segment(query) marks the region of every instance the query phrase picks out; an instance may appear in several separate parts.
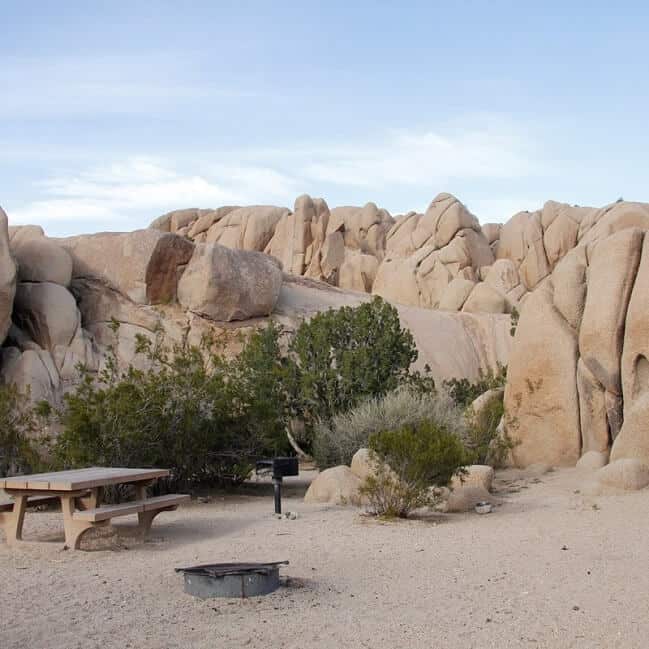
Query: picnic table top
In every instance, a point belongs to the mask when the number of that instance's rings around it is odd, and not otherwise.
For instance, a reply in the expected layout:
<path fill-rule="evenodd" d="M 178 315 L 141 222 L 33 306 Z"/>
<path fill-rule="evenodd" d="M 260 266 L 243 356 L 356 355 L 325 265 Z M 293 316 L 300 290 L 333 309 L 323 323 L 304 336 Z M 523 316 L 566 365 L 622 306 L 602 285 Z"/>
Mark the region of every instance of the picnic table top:
<path fill-rule="evenodd" d="M 0 488 L 9 489 L 41 490 L 50 491 L 75 491 L 117 484 L 150 480 L 168 476 L 170 471 L 166 469 L 148 469 L 108 467 L 92 467 L 83 469 L 0 478 Z"/>

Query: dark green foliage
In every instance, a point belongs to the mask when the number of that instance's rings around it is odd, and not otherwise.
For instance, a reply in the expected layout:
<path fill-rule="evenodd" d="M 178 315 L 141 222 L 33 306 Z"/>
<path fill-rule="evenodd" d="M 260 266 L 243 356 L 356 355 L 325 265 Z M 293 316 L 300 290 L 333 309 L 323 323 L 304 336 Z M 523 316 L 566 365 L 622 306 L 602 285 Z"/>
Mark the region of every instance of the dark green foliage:
<path fill-rule="evenodd" d="M 457 405 L 464 407 L 470 405 L 476 398 L 488 390 L 495 388 L 504 387 L 506 382 L 507 366 L 498 365 L 498 372 L 485 374 L 481 373 L 480 377 L 477 381 L 472 382 L 465 378 L 461 379 L 453 379 L 444 381 L 443 385 Z"/>
<path fill-rule="evenodd" d="M 520 314 L 516 307 L 512 307 L 512 310 L 510 316 L 510 335 L 514 338 L 520 317 Z"/>
<path fill-rule="evenodd" d="M 461 472 L 461 467 L 470 461 L 461 439 L 445 427 L 433 421 L 427 421 L 417 425 L 407 426 L 391 431 L 384 431 L 371 436 L 369 445 L 376 470 L 375 474 L 368 477 L 360 490 L 367 497 L 374 512 L 380 515 L 405 517 L 413 510 L 431 503 L 431 487 L 447 485 L 454 474 Z"/>
<path fill-rule="evenodd" d="M 38 431 L 37 419 L 29 403 L 28 395 L 21 394 L 14 384 L 3 385 L 0 388 L 0 476 L 13 475 L 20 472 L 30 471 L 37 468 L 39 464 L 39 458 L 31 441 Z"/>
<path fill-rule="evenodd" d="M 86 372 L 82 382 L 75 391 L 67 395 L 58 417 L 63 430 L 54 447 L 54 455 L 61 467 L 87 466 L 93 464 L 111 466 L 158 466 L 172 469 L 172 481 L 186 487 L 203 482 L 240 481 L 250 473 L 252 460 L 261 455 L 286 452 L 285 424 L 287 411 L 282 384 L 284 371 L 278 345 L 279 329 L 272 326 L 251 335 L 238 358 L 227 359 L 216 351 L 213 341 L 205 341 L 200 348 L 183 345 L 168 349 L 143 337 L 138 339 L 138 354 L 147 361 L 148 369 L 138 369 L 132 365 L 124 370 L 119 369 L 114 352 L 110 350 L 103 369 L 97 378 Z"/>
<path fill-rule="evenodd" d="M 503 399 L 494 398 L 483 408 L 479 414 L 472 416 L 467 429 L 467 446 L 474 455 L 473 464 L 487 464 L 498 466 L 502 464 L 511 445 L 507 445 L 506 441 L 499 438 L 497 428 L 504 414 Z"/>
<path fill-rule="evenodd" d="M 328 421 L 336 414 L 350 409 L 364 399 L 381 396 L 405 382 L 414 382 L 429 388 L 432 382 L 425 377 L 409 372 L 410 365 L 418 357 L 412 334 L 401 326 L 396 309 L 378 297 L 371 301 L 355 308 L 348 307 L 321 313 L 299 327 L 289 349 L 290 380 L 288 386 L 291 397 L 294 414 L 305 422 L 306 439 L 302 440 L 309 446 L 314 423 L 319 420 Z"/>

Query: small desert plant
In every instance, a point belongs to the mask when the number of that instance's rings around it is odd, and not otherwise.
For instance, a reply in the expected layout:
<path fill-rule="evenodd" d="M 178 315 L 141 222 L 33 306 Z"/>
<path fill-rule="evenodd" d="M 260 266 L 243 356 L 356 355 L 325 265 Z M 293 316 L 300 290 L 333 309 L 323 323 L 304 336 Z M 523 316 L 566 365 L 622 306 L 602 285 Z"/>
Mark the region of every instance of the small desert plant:
<path fill-rule="evenodd" d="M 467 447 L 474 455 L 473 462 L 479 464 L 495 462 L 501 464 L 508 449 L 504 441 L 499 437 L 497 429 L 504 414 L 503 402 L 501 398 L 493 398 L 477 413 L 468 412 L 467 439 Z"/>
<path fill-rule="evenodd" d="M 454 475 L 462 472 L 462 468 L 468 461 L 467 453 L 461 439 L 445 427 L 430 420 L 416 425 L 410 425 L 372 435 L 369 442 L 370 456 L 375 469 L 365 480 L 361 487 L 361 494 L 366 497 L 374 514 L 389 517 L 407 517 L 413 510 L 433 503 L 432 487 L 446 486 Z"/>
<path fill-rule="evenodd" d="M 322 420 L 317 423 L 314 431 L 313 456 L 320 469 L 342 464 L 350 464 L 353 455 L 360 448 L 366 447 L 371 436 L 384 430 L 393 430 L 406 425 L 417 425 L 427 421 L 433 421 L 461 437 L 466 435 L 466 424 L 462 409 L 456 406 L 446 391 L 421 392 L 411 386 L 404 386 L 379 398 L 368 399 L 349 411 L 335 415 L 329 420 Z"/>
<path fill-rule="evenodd" d="M 499 364 L 496 372 L 480 372 L 479 378 L 473 382 L 465 378 L 448 380 L 443 382 L 443 386 L 449 393 L 455 403 L 463 407 L 467 407 L 479 396 L 488 390 L 505 386 L 507 374 L 507 367 Z"/>

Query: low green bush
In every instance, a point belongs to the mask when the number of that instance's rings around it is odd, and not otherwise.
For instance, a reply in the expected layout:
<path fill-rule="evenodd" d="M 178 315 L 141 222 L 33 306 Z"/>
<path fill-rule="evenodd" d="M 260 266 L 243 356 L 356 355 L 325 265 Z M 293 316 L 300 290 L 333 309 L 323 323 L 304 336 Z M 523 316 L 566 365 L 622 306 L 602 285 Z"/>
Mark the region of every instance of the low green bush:
<path fill-rule="evenodd" d="M 476 398 L 488 390 L 505 386 L 506 381 L 507 371 L 507 366 L 499 365 L 496 372 L 481 372 L 479 377 L 475 382 L 465 378 L 448 380 L 443 382 L 443 386 L 447 390 L 451 397 L 459 406 L 466 407 L 470 405 Z"/>
<path fill-rule="evenodd" d="M 474 454 L 473 463 L 480 464 L 491 464 L 499 467 L 503 462 L 508 451 L 511 447 L 504 438 L 499 437 L 497 429 L 504 414 L 504 406 L 502 398 L 494 398 L 477 414 L 470 413 L 468 419 L 466 443 L 469 450 Z"/>
<path fill-rule="evenodd" d="M 423 392 L 411 386 L 403 386 L 381 397 L 365 400 L 347 412 L 336 414 L 331 419 L 317 422 L 314 432 L 313 449 L 313 456 L 318 467 L 322 469 L 342 464 L 350 464 L 353 455 L 360 448 L 367 447 L 371 436 L 382 431 L 396 429 L 403 426 L 416 425 L 426 421 L 433 421 L 462 438 L 466 437 L 467 427 L 463 412 L 444 391 L 431 391 Z"/>
<path fill-rule="evenodd" d="M 63 407 L 54 414 L 62 430 L 53 447 L 53 455 L 59 468 L 79 467 L 91 465 L 120 466 L 160 466 L 172 470 L 171 487 L 180 486 L 187 488 L 202 482 L 241 481 L 250 473 L 254 459 L 262 455 L 286 454 L 287 450 L 286 425 L 287 409 L 282 382 L 285 370 L 279 350 L 279 329 L 271 326 L 250 336 L 238 357 L 230 360 L 219 352 L 213 341 L 204 341 L 201 346 L 178 345 L 170 349 L 163 346 L 158 338 L 154 341 L 139 336 L 137 343 L 137 353 L 144 358 L 147 369 L 139 369 L 131 365 L 122 370 L 111 347 L 103 368 L 97 377 L 82 369 L 84 377 L 80 385 L 65 397 Z"/>
<path fill-rule="evenodd" d="M 406 517 L 416 509 L 433 503 L 432 488 L 446 486 L 454 475 L 462 472 L 462 467 L 468 463 L 469 458 L 463 443 L 457 435 L 435 422 L 428 421 L 415 425 L 404 426 L 394 430 L 388 430 L 373 434 L 368 442 L 375 471 L 367 477 L 361 487 L 361 494 L 367 498 L 371 509 L 375 514 L 388 517 Z"/>

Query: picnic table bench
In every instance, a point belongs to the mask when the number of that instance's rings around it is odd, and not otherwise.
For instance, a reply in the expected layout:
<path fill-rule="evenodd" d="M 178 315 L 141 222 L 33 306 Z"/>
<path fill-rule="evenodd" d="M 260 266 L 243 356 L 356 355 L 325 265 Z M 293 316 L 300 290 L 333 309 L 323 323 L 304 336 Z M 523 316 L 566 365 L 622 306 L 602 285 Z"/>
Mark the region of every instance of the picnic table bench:
<path fill-rule="evenodd" d="M 4 527 L 7 543 L 12 544 L 22 540 L 22 528 L 27 507 L 60 500 L 62 510 L 66 545 L 71 548 L 79 549 L 81 538 L 87 530 L 108 524 L 113 517 L 137 514 L 139 527 L 144 535 L 149 532 L 154 517 L 161 512 L 175 510 L 179 504 L 189 501 L 190 496 L 185 494 L 173 494 L 147 498 L 147 487 L 156 480 L 170 475 L 167 469 L 145 469 L 92 467 L 85 469 L 0 478 L 0 489 L 4 489 L 14 502 L 0 504 L 0 524 Z M 134 484 L 136 500 L 118 504 L 102 504 L 104 487 L 119 484 Z"/>

